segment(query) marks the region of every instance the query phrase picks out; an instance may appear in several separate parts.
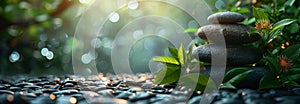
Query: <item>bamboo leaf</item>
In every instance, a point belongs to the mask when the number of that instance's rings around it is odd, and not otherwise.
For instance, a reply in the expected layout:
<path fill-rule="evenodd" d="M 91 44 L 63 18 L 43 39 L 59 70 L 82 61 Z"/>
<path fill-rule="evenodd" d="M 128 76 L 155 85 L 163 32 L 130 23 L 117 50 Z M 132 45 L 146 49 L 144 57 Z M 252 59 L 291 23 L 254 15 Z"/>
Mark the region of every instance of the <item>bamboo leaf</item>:
<path fill-rule="evenodd" d="M 198 28 L 190 28 L 183 31 L 186 33 L 196 33 L 198 30 Z"/>
<path fill-rule="evenodd" d="M 173 47 L 168 47 L 168 49 L 171 55 L 178 61 L 179 61 L 178 58 L 178 52 L 177 48 Z"/>
<path fill-rule="evenodd" d="M 181 67 L 178 65 L 167 64 L 166 66 L 161 69 L 161 70 L 157 72 L 153 83 L 156 84 L 170 84 L 179 80 L 181 72 Z"/>
<path fill-rule="evenodd" d="M 185 50 L 183 45 L 181 44 L 179 49 L 178 52 L 178 57 L 180 65 L 183 66 L 185 65 L 186 55 Z"/>
<path fill-rule="evenodd" d="M 230 83 L 224 83 L 224 85 L 220 86 L 220 89 L 224 90 L 233 89 L 238 89 Z"/>
<path fill-rule="evenodd" d="M 251 70 L 247 70 L 249 71 L 246 71 L 235 76 L 228 81 L 228 83 L 230 83 L 235 86 L 239 84 L 237 83 L 239 83 L 248 76 L 249 73 L 253 71 Z"/>
<path fill-rule="evenodd" d="M 297 20 L 294 19 L 284 19 L 274 24 L 272 30 L 271 29 L 270 34 L 272 34 L 276 33 L 277 30 L 283 28 L 287 25 L 291 24 Z"/>
<path fill-rule="evenodd" d="M 233 78 L 239 74 L 240 74 L 249 70 L 250 69 L 244 68 L 234 68 L 232 69 L 225 74 L 223 81 L 224 83 L 229 81 L 229 80 Z"/>
<path fill-rule="evenodd" d="M 179 65 L 179 62 L 174 58 L 167 56 L 158 56 L 160 57 L 156 57 L 152 58 L 152 61 L 164 63 L 171 64 Z"/>

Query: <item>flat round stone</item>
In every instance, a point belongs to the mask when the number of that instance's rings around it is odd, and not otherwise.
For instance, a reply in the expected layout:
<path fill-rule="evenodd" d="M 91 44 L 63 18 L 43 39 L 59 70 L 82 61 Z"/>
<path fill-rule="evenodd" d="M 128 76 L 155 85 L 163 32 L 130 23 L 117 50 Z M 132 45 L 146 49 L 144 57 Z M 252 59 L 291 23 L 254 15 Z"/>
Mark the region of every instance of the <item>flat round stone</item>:
<path fill-rule="evenodd" d="M 207 19 L 210 23 L 217 24 L 232 24 L 236 23 L 241 22 L 245 19 L 244 16 L 238 13 L 234 12 L 219 12 L 221 13 L 216 13 L 209 16 Z"/>
<path fill-rule="evenodd" d="M 200 38 L 204 40 L 206 40 L 213 43 L 217 41 L 221 41 L 219 40 L 220 36 L 224 36 L 224 37 L 226 44 L 238 44 L 249 43 L 254 42 L 260 39 L 260 36 L 257 34 L 249 34 L 251 27 L 246 25 L 238 24 L 210 24 L 212 25 L 207 25 L 200 28 L 199 28 L 197 33 Z"/>
<path fill-rule="evenodd" d="M 257 49 L 245 47 L 239 46 L 227 46 L 226 50 L 227 52 L 227 65 L 241 65 L 252 64 L 258 61 L 262 58 L 262 54 Z M 217 55 L 225 55 L 225 53 L 221 50 L 219 46 L 213 45 L 209 44 L 211 45 L 205 45 L 197 47 L 193 52 L 193 57 L 198 58 L 199 58 L 200 61 L 207 62 L 211 63 L 211 57 L 212 59 L 211 53 L 213 53 Z"/>

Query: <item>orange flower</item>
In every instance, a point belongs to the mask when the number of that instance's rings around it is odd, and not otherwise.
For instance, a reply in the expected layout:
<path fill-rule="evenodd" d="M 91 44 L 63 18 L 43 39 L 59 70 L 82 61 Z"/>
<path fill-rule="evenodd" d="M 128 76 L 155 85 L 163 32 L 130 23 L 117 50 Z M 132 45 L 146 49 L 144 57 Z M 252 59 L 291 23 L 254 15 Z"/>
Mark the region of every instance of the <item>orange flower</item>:
<path fill-rule="evenodd" d="M 272 27 L 269 21 L 270 20 L 258 20 L 256 23 L 256 28 L 259 32 L 263 31 L 267 31 L 271 30 Z"/>
<path fill-rule="evenodd" d="M 279 66 L 280 64 L 281 70 L 279 71 L 283 72 L 287 72 L 291 65 L 291 62 L 288 60 L 289 59 L 283 56 L 281 56 L 278 60 Z"/>

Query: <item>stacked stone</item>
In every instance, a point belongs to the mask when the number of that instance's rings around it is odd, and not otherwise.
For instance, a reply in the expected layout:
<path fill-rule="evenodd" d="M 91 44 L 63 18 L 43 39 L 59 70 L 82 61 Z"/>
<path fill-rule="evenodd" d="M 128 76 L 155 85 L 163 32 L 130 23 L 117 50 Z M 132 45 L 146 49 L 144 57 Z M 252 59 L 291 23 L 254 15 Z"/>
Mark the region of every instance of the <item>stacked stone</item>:
<path fill-rule="evenodd" d="M 208 37 L 216 37 L 221 35 L 224 36 L 225 41 L 226 45 L 227 59 L 227 65 L 241 65 L 252 64 L 258 61 L 262 56 L 261 52 L 257 49 L 242 46 L 242 44 L 245 44 L 254 42 L 260 39 L 260 36 L 257 34 L 249 34 L 250 32 L 251 27 L 246 25 L 240 24 L 238 23 L 243 21 L 244 19 L 243 15 L 233 12 L 222 12 L 214 14 L 213 14 L 208 17 L 208 20 L 211 24 L 204 26 L 200 28 L 199 29 L 197 33 L 200 38 L 209 42 L 210 44 L 197 47 L 197 48 L 193 53 L 194 56 L 205 62 L 211 62 L 211 52 L 216 52 L 219 54 L 223 54 L 219 52 L 223 52 L 220 47 L 220 45 L 213 44 L 221 40 L 215 40 L 207 38 Z"/>

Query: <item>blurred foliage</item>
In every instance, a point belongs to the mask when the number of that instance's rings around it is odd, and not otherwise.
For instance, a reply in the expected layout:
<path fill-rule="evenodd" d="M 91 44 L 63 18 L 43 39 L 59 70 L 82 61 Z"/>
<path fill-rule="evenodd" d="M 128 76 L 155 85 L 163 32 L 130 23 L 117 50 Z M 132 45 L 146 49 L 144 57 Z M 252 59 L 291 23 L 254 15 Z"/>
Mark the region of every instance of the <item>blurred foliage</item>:
<path fill-rule="evenodd" d="M 72 36 L 74 29 L 76 18 L 74 19 L 77 9 L 73 9 L 80 4 L 75 1 L 61 0 L 43 0 L 39 1 L 33 0 L 1 0 L 0 3 L 1 8 L 0 9 L 0 29 L 1 33 L 0 38 L 0 57 L 0 75 L 23 74 L 29 74 L 33 75 L 44 74 L 61 74 L 70 73 L 72 68 L 71 63 L 71 58 Z M 44 48 L 48 50 L 44 57 L 41 53 L 41 50 Z M 15 58 L 13 62 L 11 58 Z M 20 57 L 13 57 L 17 55 Z"/>

